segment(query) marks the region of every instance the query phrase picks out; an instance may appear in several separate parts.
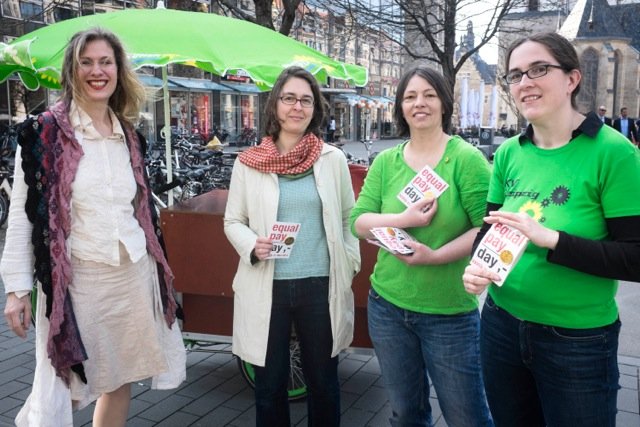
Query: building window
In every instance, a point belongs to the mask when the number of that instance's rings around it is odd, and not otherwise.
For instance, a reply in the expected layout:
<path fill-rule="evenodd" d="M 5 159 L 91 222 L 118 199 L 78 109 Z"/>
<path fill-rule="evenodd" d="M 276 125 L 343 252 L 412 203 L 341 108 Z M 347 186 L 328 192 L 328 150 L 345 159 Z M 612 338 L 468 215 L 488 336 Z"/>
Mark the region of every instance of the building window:
<path fill-rule="evenodd" d="M 7 17 L 28 20 L 38 22 L 43 22 L 43 4 L 42 0 L 26 1 L 28 0 L 2 0 L 2 16 Z"/>
<path fill-rule="evenodd" d="M 78 16 L 78 12 L 74 10 L 67 8 L 56 6 L 53 10 L 53 22 L 58 22 L 74 18 Z"/>
<path fill-rule="evenodd" d="M 598 67 L 599 59 L 598 54 L 594 49 L 590 48 L 581 55 L 582 75 L 581 88 L 577 99 L 579 105 L 583 111 L 595 111 L 597 100 Z"/>

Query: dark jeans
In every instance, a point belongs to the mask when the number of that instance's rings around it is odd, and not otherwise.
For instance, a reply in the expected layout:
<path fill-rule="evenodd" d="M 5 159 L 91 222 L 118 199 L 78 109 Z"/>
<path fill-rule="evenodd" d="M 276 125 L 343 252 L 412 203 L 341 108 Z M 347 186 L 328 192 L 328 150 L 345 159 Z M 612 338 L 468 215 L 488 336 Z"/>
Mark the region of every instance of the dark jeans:
<path fill-rule="evenodd" d="M 619 374 L 617 362 L 618 337 L 621 325 L 619 319 L 607 326 L 587 329 L 572 329 L 556 327 L 519 320 L 497 306 L 488 295 L 482 312 L 481 333 L 481 351 L 484 380 L 489 404 L 496 426 L 519 427 L 539 426 L 558 427 L 576 426 L 585 427 L 602 427 L 615 426 L 617 395 Z"/>
<path fill-rule="evenodd" d="M 320 427 L 340 426 L 340 391 L 337 371 L 338 357 L 331 357 L 333 343 L 328 298 L 328 277 L 315 277 L 292 280 L 275 280 L 273 287 L 273 299 L 265 367 L 255 367 L 256 426 L 260 427 L 267 426 L 289 426 L 290 422 L 287 386 L 290 369 L 290 349 L 289 345 L 292 323 L 300 343 L 303 372 L 307 386 L 308 425 Z"/>

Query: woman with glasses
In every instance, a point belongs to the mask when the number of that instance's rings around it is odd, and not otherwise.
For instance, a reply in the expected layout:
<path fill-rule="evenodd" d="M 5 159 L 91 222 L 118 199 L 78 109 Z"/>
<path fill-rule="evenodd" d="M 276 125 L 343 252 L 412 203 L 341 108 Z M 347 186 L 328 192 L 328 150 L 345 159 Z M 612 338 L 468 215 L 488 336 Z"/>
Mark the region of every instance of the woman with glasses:
<path fill-rule="evenodd" d="M 62 58 L 61 99 L 36 118 L 30 119 L 20 126 L 15 176 L 5 245 L 0 268 L 7 296 L 5 315 L 8 325 L 18 336 L 25 338 L 31 319 L 31 291 L 35 278 L 37 282 L 35 316 L 36 367 L 31 392 L 15 421 L 17 426 L 73 426 L 72 410 L 82 409 L 97 399 L 93 415 L 93 426 L 125 426 L 131 398 L 131 384 L 153 376 L 152 387 L 160 389 L 176 388 L 186 377 L 186 355 L 176 317 L 177 306 L 172 285 L 173 276 L 158 238 L 159 229 L 152 205 L 144 161 L 145 141 L 134 129 L 144 97 L 144 89 L 129 65 L 123 46 L 113 33 L 100 29 L 91 29 L 74 34 Z"/>
<path fill-rule="evenodd" d="M 504 77 L 519 112 L 530 123 L 524 133 L 503 143 L 495 155 L 485 222 L 477 240 L 483 236 L 491 224 L 500 223 L 516 228 L 530 240 L 526 250 L 501 287 L 491 284 L 499 278 L 485 269 L 468 265 L 463 278 L 466 289 L 475 295 L 489 288 L 482 314 L 481 352 L 484 378 L 489 406 L 497 426 L 564 426 L 599 427 L 615 425 L 618 382 L 617 350 L 620 325 L 615 297 L 619 280 L 640 281 L 640 155 L 635 147 L 618 132 L 602 123 L 594 113 L 584 115 L 577 111 L 576 100 L 581 81 L 580 63 L 575 50 L 568 40 L 555 33 L 544 33 L 517 40 L 506 52 L 507 73 Z"/>
<path fill-rule="evenodd" d="M 370 238 L 372 227 L 401 227 L 418 241 L 403 241 L 414 252 L 409 255 L 395 255 L 380 249 L 372 277 L 368 301 L 368 325 L 392 411 L 390 422 L 392 426 L 433 426 L 433 419 L 430 398 L 430 380 L 434 386 L 443 415 L 449 426 L 492 426 L 482 383 L 479 355 L 479 315 L 477 298 L 465 292 L 461 277 L 468 262 L 472 244 L 482 222 L 489 179 L 489 166 L 481 152 L 458 136 L 449 135 L 453 105 L 452 91 L 441 74 L 425 66 L 406 71 L 398 84 L 394 113 L 399 135 L 409 138 L 406 142 L 380 153 L 371 166 L 351 217 L 352 229 L 359 238 Z M 450 185 L 436 201 L 428 196 L 407 208 L 397 197 L 426 165 Z"/>
<path fill-rule="evenodd" d="M 293 327 L 301 348 L 302 367 L 308 391 L 308 424 L 316 426 L 338 426 L 340 422 L 340 396 L 337 370 L 338 354 L 351 343 L 353 334 L 354 305 L 351 281 L 360 266 L 358 241 L 349 233 L 348 216 L 354 204 L 354 195 L 345 156 L 336 148 L 326 144 L 319 138 L 325 118 L 325 102 L 315 78 L 303 68 L 291 67 L 281 73 L 270 94 L 265 107 L 266 133 L 260 144 L 240 154 L 233 169 L 225 215 L 225 233 L 241 258 L 233 284 L 234 303 L 233 352 L 243 360 L 255 366 L 256 426 L 290 426 L 287 387 L 290 368 L 289 343 Z M 278 257 L 277 253 L 284 243 L 292 246 L 288 257 Z M 286 234 L 297 229 L 297 235 Z"/>

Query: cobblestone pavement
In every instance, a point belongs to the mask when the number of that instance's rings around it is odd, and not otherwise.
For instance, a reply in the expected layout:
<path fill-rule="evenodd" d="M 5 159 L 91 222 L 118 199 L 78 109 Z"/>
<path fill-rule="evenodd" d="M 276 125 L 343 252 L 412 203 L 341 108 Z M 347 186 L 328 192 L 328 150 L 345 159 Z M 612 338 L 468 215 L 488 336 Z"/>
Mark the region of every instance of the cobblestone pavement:
<path fill-rule="evenodd" d="M 128 426 L 133 427 L 159 426 L 168 427 L 201 426 L 208 427 L 228 426 L 245 427 L 255 426 L 255 410 L 252 390 L 241 375 L 236 358 L 231 355 L 229 344 L 218 344 L 210 348 L 211 352 L 188 352 L 187 380 L 179 389 L 170 391 L 151 391 L 149 381 L 134 384 Z M 377 359 L 369 352 L 345 352 L 340 356 L 339 373 L 341 383 L 342 425 L 346 427 L 373 426 L 387 426 L 390 410 L 382 384 Z M 639 403 L 640 335 L 640 314 L 637 309 L 640 298 L 640 287 L 635 283 L 622 282 L 618 296 L 623 324 L 619 358 L 621 390 L 618 395 L 618 427 L 640 427 Z M 32 327 L 26 340 L 14 337 L 2 315 L 0 322 L 0 427 L 13 426 L 13 420 L 30 392 L 34 368 L 34 333 Z M 291 403 L 291 414 L 294 425 L 306 425 L 306 403 L 302 401 Z M 93 404 L 74 415 L 74 426 L 90 426 Z M 445 427 L 436 398 L 431 398 L 437 427 Z M 0 251 L 4 245 L 5 226 L 0 231 Z M 0 307 L 4 307 L 5 293 L 0 291 Z M 393 145 L 393 141 L 380 142 L 381 147 Z M 358 143 L 350 143 L 356 149 Z"/>

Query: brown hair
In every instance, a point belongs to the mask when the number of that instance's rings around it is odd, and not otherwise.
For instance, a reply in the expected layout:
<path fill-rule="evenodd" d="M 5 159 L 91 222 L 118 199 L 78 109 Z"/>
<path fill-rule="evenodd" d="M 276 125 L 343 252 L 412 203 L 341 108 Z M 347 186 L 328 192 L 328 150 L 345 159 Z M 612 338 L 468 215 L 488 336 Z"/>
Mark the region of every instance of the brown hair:
<path fill-rule="evenodd" d="M 93 28 L 76 33 L 71 39 L 64 55 L 61 78 L 62 92 L 61 99 L 68 107 L 73 99 L 82 104 L 85 100 L 78 77 L 79 60 L 88 43 L 100 40 L 104 40 L 113 50 L 117 68 L 117 83 L 116 88 L 109 100 L 109 106 L 119 118 L 132 122 L 136 122 L 139 115 L 140 108 L 145 98 L 145 91 L 131 67 L 122 44 L 118 38 L 110 31 L 99 28 Z"/>
<path fill-rule="evenodd" d="M 580 62 L 577 53 L 574 47 L 565 37 L 553 32 L 540 33 L 519 39 L 512 43 L 507 50 L 505 57 L 506 70 L 509 70 L 509 64 L 511 55 L 516 48 L 529 41 L 541 44 L 545 47 L 566 73 L 575 70 L 581 73 Z M 571 94 L 571 104 L 573 108 L 577 110 L 577 105 L 576 98 L 580 90 L 580 81 Z"/>
<path fill-rule="evenodd" d="M 282 71 L 272 89 L 266 102 L 264 111 L 265 123 L 265 133 L 276 141 L 279 135 L 281 128 L 277 115 L 277 105 L 283 86 L 292 78 L 300 78 L 306 81 L 310 86 L 314 100 L 314 109 L 312 118 L 305 132 L 305 133 L 312 133 L 321 138 L 321 127 L 325 119 L 326 113 L 326 102 L 320 90 L 318 83 L 313 75 L 305 69 L 295 66 L 291 66 Z"/>
<path fill-rule="evenodd" d="M 436 93 L 442 104 L 442 128 L 445 133 L 449 133 L 453 111 L 453 96 L 451 87 L 448 85 L 444 77 L 438 72 L 430 68 L 423 66 L 418 66 L 407 70 L 401 78 L 396 91 L 396 97 L 393 111 L 393 115 L 397 130 L 397 136 L 405 137 L 410 135 L 410 128 L 404 116 L 402 108 L 405 92 L 409 81 L 413 76 L 418 76 L 424 79 L 435 89 Z"/>

